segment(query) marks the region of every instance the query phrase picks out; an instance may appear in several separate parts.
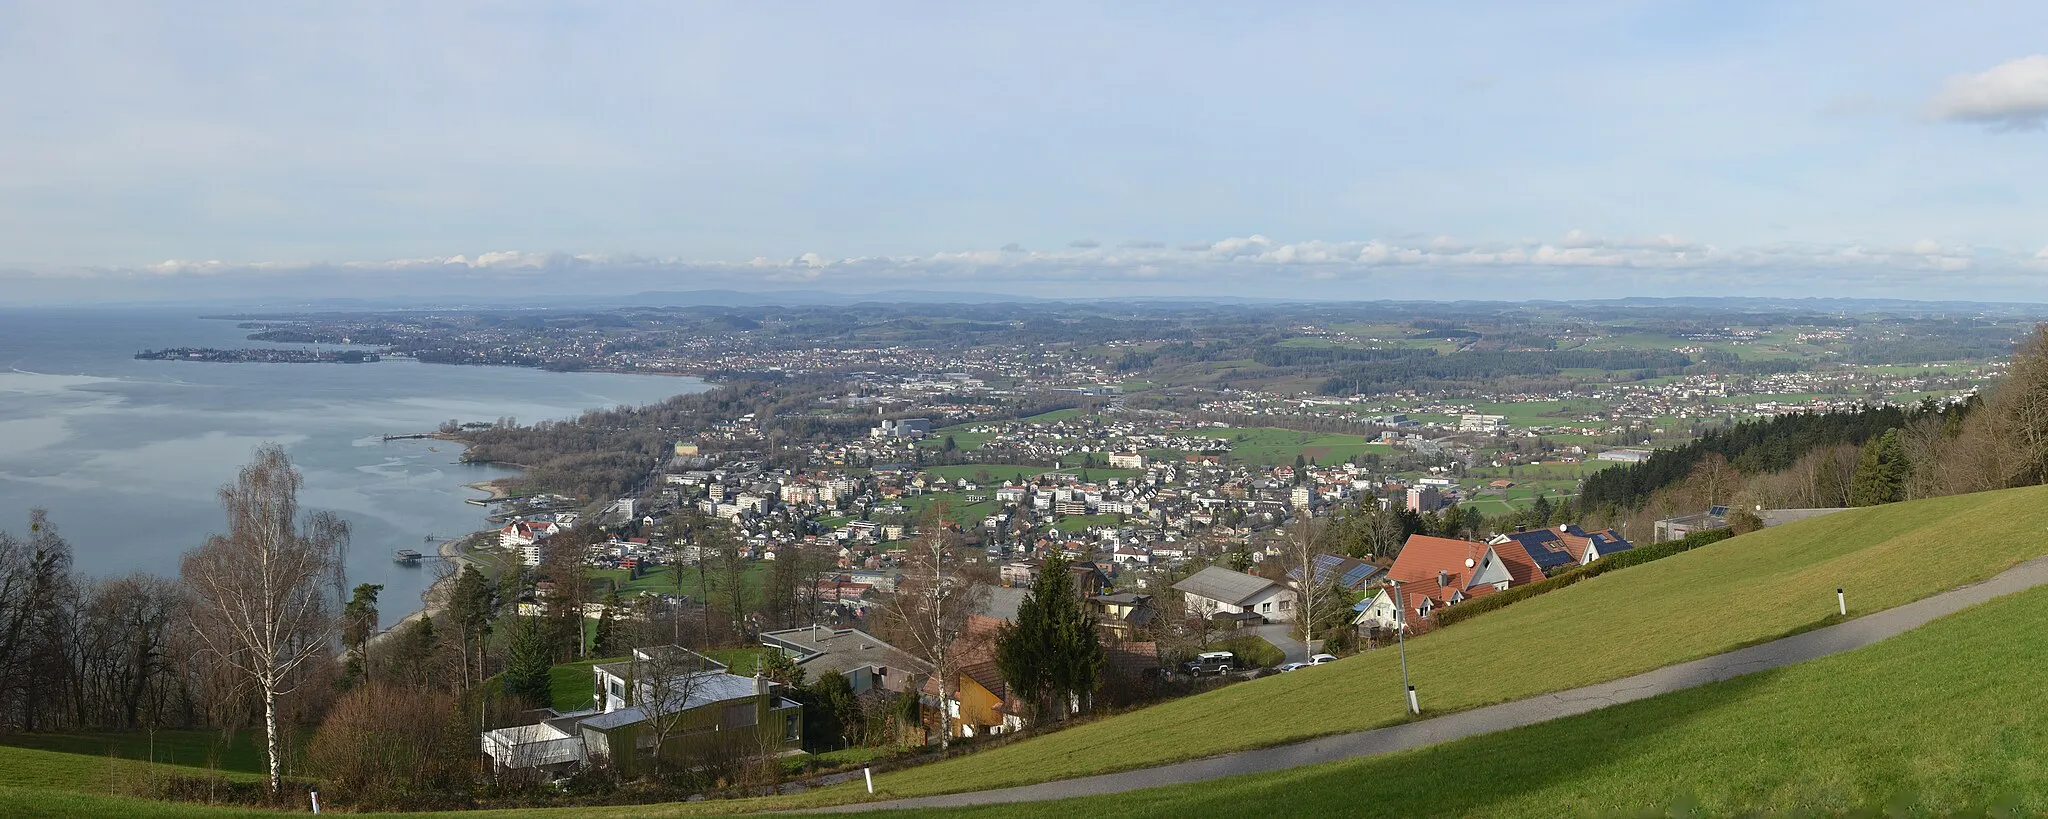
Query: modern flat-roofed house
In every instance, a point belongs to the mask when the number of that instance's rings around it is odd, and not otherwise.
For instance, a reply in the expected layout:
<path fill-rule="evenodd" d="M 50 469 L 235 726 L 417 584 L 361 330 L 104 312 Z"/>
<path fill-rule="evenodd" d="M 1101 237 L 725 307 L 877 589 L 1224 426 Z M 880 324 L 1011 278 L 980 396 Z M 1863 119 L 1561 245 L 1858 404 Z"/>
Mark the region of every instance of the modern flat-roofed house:
<path fill-rule="evenodd" d="M 1729 511 L 1726 506 L 1714 506 L 1705 512 L 1659 520 L 1654 523 L 1653 541 L 1658 543 L 1681 539 L 1696 532 L 1725 527 L 1729 525 L 1728 519 Z"/>
<path fill-rule="evenodd" d="M 898 692 L 915 690 L 920 680 L 931 672 L 931 665 L 859 629 L 839 629 L 817 625 L 761 633 L 762 643 L 791 657 L 813 680 L 830 672 L 846 677 L 854 694 L 876 689 Z"/>
<path fill-rule="evenodd" d="M 777 694 L 777 685 L 758 676 L 750 678 L 729 674 L 725 665 L 675 645 L 635 650 L 630 660 L 593 666 L 596 708 L 565 714 L 548 709 L 552 716 L 538 723 L 487 731 L 481 737 L 482 750 L 498 770 L 529 768 L 565 771 L 603 756 L 628 775 L 652 761 L 657 724 L 669 728 L 660 753 L 665 759 L 686 760 L 693 754 L 724 748 L 755 754 L 765 748 L 791 750 L 800 747 L 802 706 Z"/>
<path fill-rule="evenodd" d="M 1273 622 L 1292 622 L 1295 592 L 1283 583 L 1211 565 L 1172 586 L 1183 594 L 1185 610 L 1189 616 L 1208 618 L 1220 614 L 1254 614 Z"/>

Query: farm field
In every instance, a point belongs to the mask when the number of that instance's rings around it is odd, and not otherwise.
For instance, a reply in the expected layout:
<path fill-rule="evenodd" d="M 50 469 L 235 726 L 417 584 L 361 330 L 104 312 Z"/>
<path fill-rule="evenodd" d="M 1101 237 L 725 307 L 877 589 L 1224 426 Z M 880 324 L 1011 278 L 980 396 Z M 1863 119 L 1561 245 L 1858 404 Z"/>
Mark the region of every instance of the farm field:
<path fill-rule="evenodd" d="M 1267 427 L 1253 428 L 1201 428 L 1188 430 L 1187 434 L 1218 438 L 1233 442 L 1229 460 L 1250 465 L 1292 466 L 1297 455 L 1311 462 L 1325 465 L 1343 463 L 1368 451 L 1387 451 L 1386 446 L 1372 442 L 1364 436 L 1338 433 L 1314 433 Z"/>

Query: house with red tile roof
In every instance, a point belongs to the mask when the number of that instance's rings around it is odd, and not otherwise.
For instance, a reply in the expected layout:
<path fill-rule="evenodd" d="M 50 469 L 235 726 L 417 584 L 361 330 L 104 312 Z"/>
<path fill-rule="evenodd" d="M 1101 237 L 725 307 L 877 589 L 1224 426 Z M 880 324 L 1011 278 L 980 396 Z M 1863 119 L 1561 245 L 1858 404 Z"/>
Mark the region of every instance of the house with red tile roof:
<path fill-rule="evenodd" d="M 1435 625 L 1432 612 L 1467 600 L 1541 580 L 1547 575 L 1519 541 L 1509 540 L 1495 544 L 1419 535 L 1410 536 L 1388 573 L 1388 584 L 1355 608 L 1359 613 L 1354 622 L 1362 626 L 1388 629 L 1402 624 L 1411 632 L 1427 631 Z"/>

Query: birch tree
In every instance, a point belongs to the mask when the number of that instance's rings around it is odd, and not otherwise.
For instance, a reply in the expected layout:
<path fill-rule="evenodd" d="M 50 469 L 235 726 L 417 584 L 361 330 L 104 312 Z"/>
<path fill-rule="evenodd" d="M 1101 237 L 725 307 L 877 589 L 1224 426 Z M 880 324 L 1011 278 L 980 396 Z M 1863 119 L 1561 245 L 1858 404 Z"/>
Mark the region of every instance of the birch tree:
<path fill-rule="evenodd" d="M 329 656 L 339 632 L 339 620 L 327 604 L 339 591 L 334 588 L 341 548 L 348 538 L 348 523 L 330 513 L 317 513 L 300 520 L 297 497 L 304 481 L 281 447 L 271 444 L 260 447 L 234 483 L 219 490 L 229 523 L 226 535 L 215 535 L 183 557 L 180 574 L 192 597 L 192 625 L 207 654 L 253 685 L 263 704 L 269 783 L 274 794 L 281 791 L 282 755 L 278 723 L 279 698 L 297 690 L 302 665 Z"/>
<path fill-rule="evenodd" d="M 1315 651 L 1315 630 L 1320 623 L 1319 618 L 1329 618 L 1329 608 L 1335 602 L 1329 584 L 1318 577 L 1317 559 L 1322 552 L 1317 546 L 1322 524 L 1307 510 L 1303 510 L 1293 522 L 1291 535 L 1285 547 L 1287 573 L 1297 576 L 1295 587 L 1296 596 L 1294 616 L 1305 647 L 1311 652 Z"/>

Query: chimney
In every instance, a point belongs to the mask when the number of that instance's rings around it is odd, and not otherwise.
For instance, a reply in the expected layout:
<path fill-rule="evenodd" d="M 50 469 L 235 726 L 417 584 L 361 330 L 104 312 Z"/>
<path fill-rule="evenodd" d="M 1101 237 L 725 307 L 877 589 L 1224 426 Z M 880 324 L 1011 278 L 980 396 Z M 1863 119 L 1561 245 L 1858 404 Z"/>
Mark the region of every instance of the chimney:
<path fill-rule="evenodd" d="M 754 676 L 754 690 L 756 695 L 765 695 L 769 693 L 770 689 L 770 684 L 762 674 L 758 670 Z"/>
<path fill-rule="evenodd" d="M 1447 588 L 1450 586 L 1450 572 L 1441 569 L 1438 573 L 1438 582 L 1440 587 Z"/>

